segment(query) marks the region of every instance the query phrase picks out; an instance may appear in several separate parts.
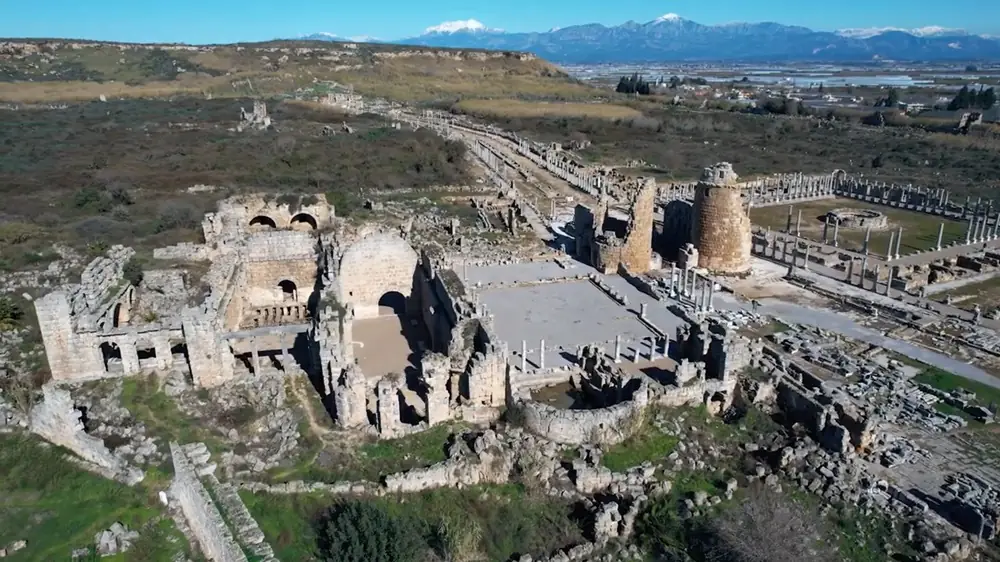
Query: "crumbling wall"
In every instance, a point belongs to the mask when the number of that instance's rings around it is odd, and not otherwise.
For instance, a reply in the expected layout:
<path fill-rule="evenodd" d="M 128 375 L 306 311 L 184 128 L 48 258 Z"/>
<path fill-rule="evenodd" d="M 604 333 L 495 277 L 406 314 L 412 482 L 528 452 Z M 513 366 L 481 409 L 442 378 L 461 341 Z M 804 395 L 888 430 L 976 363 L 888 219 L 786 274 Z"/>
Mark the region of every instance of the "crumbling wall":
<path fill-rule="evenodd" d="M 742 190 L 736 183 L 736 175 L 728 163 L 721 163 L 704 170 L 695 194 L 691 239 L 699 253 L 699 266 L 718 274 L 744 274 L 750 269 L 751 246 L 751 222 L 743 206 Z"/>
<path fill-rule="evenodd" d="M 100 352 L 99 345 L 96 341 L 87 341 L 94 338 L 82 338 L 75 332 L 71 316 L 72 312 L 68 296 L 64 291 L 53 291 L 34 301 L 35 310 L 49 367 L 53 380 L 59 381 L 98 376 L 104 372 L 103 359 Z"/>
<path fill-rule="evenodd" d="M 606 408 L 583 410 L 568 410 L 560 409 L 522 397 L 515 404 L 520 420 L 526 428 L 536 434 L 558 443 L 577 445 L 591 443 L 605 445 L 617 444 L 628 438 L 639 426 L 649 400 L 649 385 L 643 380 L 629 400 Z"/>
<path fill-rule="evenodd" d="M 30 428 L 32 432 L 57 445 L 66 448 L 84 460 L 95 465 L 108 477 L 132 485 L 141 481 L 145 475 L 142 471 L 129 465 L 105 446 L 102 439 L 87 434 L 81 419 L 83 413 L 76 409 L 69 391 L 47 383 L 43 388 L 43 401 L 32 409 L 30 416 Z"/>
<path fill-rule="evenodd" d="M 418 263 L 418 256 L 406 241 L 394 233 L 378 232 L 364 237 L 347 248 L 340 260 L 337 270 L 338 301 L 353 304 L 358 318 L 370 318 L 378 315 L 378 304 L 381 297 L 390 292 L 397 292 L 408 298 L 412 294 L 413 275 Z"/>
<path fill-rule="evenodd" d="M 247 562 L 247 558 L 229 530 L 218 508 L 214 503 L 206 488 L 199 479 L 194 467 L 177 443 L 170 443 L 174 472 L 174 478 L 169 489 L 170 494 L 178 503 L 202 550 L 208 559 L 217 562 Z"/>

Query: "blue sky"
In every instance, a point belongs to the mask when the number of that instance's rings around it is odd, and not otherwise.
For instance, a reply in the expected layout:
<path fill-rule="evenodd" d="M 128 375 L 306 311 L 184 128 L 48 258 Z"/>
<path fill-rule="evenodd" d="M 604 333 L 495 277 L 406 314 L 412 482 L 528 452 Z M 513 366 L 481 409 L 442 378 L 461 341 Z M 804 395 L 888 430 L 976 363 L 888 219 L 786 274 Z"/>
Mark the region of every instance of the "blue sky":
<path fill-rule="evenodd" d="M 993 0 L 963 0 L 959 10 L 942 9 L 940 2 L 928 0 L 850 0 L 791 2 L 780 0 L 685 0 L 665 2 L 642 0 L 495 0 L 483 3 L 466 0 L 409 0 L 349 1 L 289 0 L 273 1 L 245 0 L 105 0 L 96 3 L 83 0 L 16 1 L 4 0 L 0 18 L 0 37 L 66 37 L 135 42 L 184 42 L 195 43 L 251 41 L 293 37 L 315 32 L 329 32 L 345 37 L 368 35 L 385 40 L 418 35 L 426 28 L 446 21 L 476 19 L 490 27 L 512 31 L 538 31 L 584 23 L 618 24 L 628 20 L 644 22 L 670 12 L 706 25 L 739 21 L 773 21 L 824 30 L 846 28 L 939 26 L 1000 35 L 1000 3 Z"/>

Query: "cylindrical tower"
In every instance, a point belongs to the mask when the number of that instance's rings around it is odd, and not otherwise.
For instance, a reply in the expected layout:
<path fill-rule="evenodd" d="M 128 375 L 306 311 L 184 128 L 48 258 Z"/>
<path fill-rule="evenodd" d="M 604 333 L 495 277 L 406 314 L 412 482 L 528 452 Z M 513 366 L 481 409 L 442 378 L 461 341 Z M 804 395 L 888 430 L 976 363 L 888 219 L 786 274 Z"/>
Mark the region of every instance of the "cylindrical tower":
<path fill-rule="evenodd" d="M 714 274 L 737 275 L 748 273 L 751 266 L 751 224 L 743 204 L 741 189 L 737 184 L 737 176 L 729 163 L 723 162 L 705 169 L 695 191 L 694 214 L 692 225 L 692 240 L 699 253 L 699 266 Z"/>

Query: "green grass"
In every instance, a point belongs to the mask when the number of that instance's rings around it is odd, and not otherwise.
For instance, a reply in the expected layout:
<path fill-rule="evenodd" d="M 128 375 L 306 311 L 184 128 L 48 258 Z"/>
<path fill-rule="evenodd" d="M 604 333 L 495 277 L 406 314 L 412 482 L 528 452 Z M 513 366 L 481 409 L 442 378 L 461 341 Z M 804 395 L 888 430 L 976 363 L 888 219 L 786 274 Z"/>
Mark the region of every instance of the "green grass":
<path fill-rule="evenodd" d="M 1000 390 L 984 384 L 961 377 L 935 367 L 929 367 L 913 378 L 914 382 L 926 384 L 930 386 L 947 392 L 962 388 L 975 393 L 977 402 L 984 405 L 996 404 L 1000 405 Z"/>
<path fill-rule="evenodd" d="M 463 428 L 460 424 L 443 424 L 422 432 L 396 439 L 379 440 L 362 445 L 356 450 L 324 451 L 324 445 L 311 431 L 307 423 L 302 423 L 300 429 L 304 451 L 293 464 L 272 469 L 269 473 L 270 481 L 285 482 L 296 480 L 332 482 L 348 480 L 361 480 L 378 481 L 385 475 L 434 464 L 446 460 L 445 447 L 451 435 Z M 334 457 L 333 461 L 316 462 L 325 452 Z"/>
<path fill-rule="evenodd" d="M 204 442 L 212 452 L 222 449 L 222 440 L 197 419 L 191 418 L 183 413 L 172 399 L 159 389 L 158 377 L 154 374 L 124 378 L 121 402 L 132 414 L 136 420 L 145 424 L 149 433 L 162 439 L 158 446 L 165 448 L 171 440 L 181 443 Z"/>
<path fill-rule="evenodd" d="M 27 540 L 27 548 L 8 557 L 10 561 L 29 560 L 47 561 L 68 560 L 72 550 L 93 545 L 94 535 L 119 520 L 142 534 L 133 551 L 115 560 L 157 562 L 171 560 L 174 554 L 185 549 L 183 540 L 177 544 L 169 539 L 179 536 L 169 518 L 161 519 L 154 487 L 157 479 L 132 488 L 87 472 L 66 460 L 64 451 L 27 436 L 0 436 L 0 546 L 19 540 Z"/>
<path fill-rule="evenodd" d="M 613 471 L 620 472 L 647 462 L 661 459 L 670 454 L 678 443 L 678 439 L 673 436 L 664 434 L 653 425 L 650 413 L 647 413 L 640 426 L 634 434 L 621 443 L 608 449 L 602 457 L 602 464 Z"/>
<path fill-rule="evenodd" d="M 481 532 L 480 549 L 486 560 L 506 561 L 515 553 L 543 554 L 582 541 L 582 534 L 572 515 L 572 506 L 564 500 L 533 494 L 516 485 L 481 486 L 463 490 L 442 489 L 396 497 L 374 499 L 393 514 L 417 520 L 428 539 L 442 520 L 456 521 L 465 526 L 477 526 Z M 316 525 L 324 512 L 336 499 L 319 495 L 291 495 L 274 496 L 243 491 L 241 496 L 280 559 L 302 561 L 318 560 Z"/>

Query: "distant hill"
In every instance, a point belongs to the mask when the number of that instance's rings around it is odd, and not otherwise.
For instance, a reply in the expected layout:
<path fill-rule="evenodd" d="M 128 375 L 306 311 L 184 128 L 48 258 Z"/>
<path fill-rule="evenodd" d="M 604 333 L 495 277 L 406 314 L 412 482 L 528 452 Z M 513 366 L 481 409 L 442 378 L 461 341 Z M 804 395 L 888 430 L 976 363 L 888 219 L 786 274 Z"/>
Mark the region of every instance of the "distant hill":
<path fill-rule="evenodd" d="M 871 61 L 875 60 L 944 61 L 1000 60 L 1000 40 L 990 37 L 978 36 L 959 30 L 931 27 L 907 30 L 896 28 L 848 29 L 837 32 L 825 32 L 770 22 L 703 25 L 672 13 L 645 23 L 630 22 L 610 27 L 599 24 L 579 25 L 532 33 L 509 33 L 488 28 L 479 21 L 451 22 L 430 28 L 420 36 L 395 41 L 399 44 L 523 51 L 560 63 L 608 63 L 674 61 Z"/>
<path fill-rule="evenodd" d="M 161 97 L 174 95 L 223 96 L 253 96 L 287 93 L 331 82 L 353 86 L 359 93 L 406 101 L 456 100 L 459 96 L 514 97 L 522 96 L 583 98 L 594 96 L 595 91 L 574 81 L 553 65 L 530 54 L 469 48 L 453 49 L 421 46 L 303 40 L 196 46 L 176 44 L 130 44 L 64 39 L 0 39 L 0 102 L 49 102 L 121 97 Z"/>

